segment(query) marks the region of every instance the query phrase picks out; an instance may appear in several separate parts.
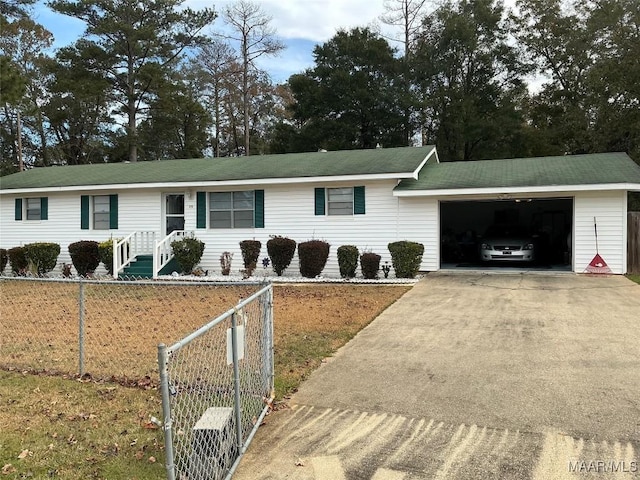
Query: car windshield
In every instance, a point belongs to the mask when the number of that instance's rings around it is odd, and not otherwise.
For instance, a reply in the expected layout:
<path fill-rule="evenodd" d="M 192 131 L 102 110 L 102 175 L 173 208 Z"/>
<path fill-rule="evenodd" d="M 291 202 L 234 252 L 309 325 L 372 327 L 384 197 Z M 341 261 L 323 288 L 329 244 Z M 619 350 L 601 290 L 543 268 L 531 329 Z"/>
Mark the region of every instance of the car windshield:
<path fill-rule="evenodd" d="M 491 225 L 487 230 L 484 237 L 506 237 L 510 238 L 525 237 L 529 235 L 526 228 L 522 226 L 518 225 Z"/>

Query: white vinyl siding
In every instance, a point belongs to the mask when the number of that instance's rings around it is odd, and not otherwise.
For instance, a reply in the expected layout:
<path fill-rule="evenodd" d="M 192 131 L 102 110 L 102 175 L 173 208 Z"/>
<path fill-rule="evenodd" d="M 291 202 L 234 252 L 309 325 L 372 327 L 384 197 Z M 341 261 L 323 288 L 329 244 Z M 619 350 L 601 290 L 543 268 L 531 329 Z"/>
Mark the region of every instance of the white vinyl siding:
<path fill-rule="evenodd" d="M 597 227 L 598 243 L 598 251 L 614 274 L 626 274 L 627 261 L 626 256 L 627 240 L 626 221 L 627 196 L 625 191 L 604 192 L 581 192 L 575 194 L 574 209 L 573 264 L 575 273 L 583 273 L 596 254 L 596 241 L 594 223 L 594 216 Z"/>
<path fill-rule="evenodd" d="M 352 187 L 343 187 L 341 188 L 327 188 L 327 209 L 328 215 L 353 215 L 354 192 Z"/>
<path fill-rule="evenodd" d="M 336 249 L 342 245 L 356 245 L 361 252 L 370 251 L 382 255 L 382 264 L 391 260 L 386 244 L 393 241 L 408 240 L 422 243 L 425 248 L 421 270 L 434 271 L 439 269 L 439 212 L 438 199 L 433 197 L 394 197 L 392 192 L 397 182 L 393 180 L 377 180 L 363 183 L 366 189 L 366 215 L 315 215 L 313 193 L 315 188 L 353 188 L 354 182 L 305 184 L 269 185 L 264 190 L 264 228 L 222 229 L 196 229 L 196 191 L 158 189 L 113 191 L 119 198 L 119 229 L 103 230 L 82 230 L 78 221 L 78 195 L 90 195 L 94 192 L 58 192 L 49 194 L 49 209 L 57 213 L 46 222 L 18 222 L 14 220 L 16 195 L 0 195 L 0 246 L 8 248 L 38 241 L 52 241 L 62 245 L 58 264 L 69 263 L 68 245 L 79 240 L 103 241 L 113 237 L 123 237 L 135 231 L 153 231 L 160 240 L 165 234 L 164 202 L 166 193 L 184 194 L 185 230 L 193 230 L 206 245 L 201 265 L 204 270 L 220 273 L 219 257 L 226 251 L 233 253 L 232 272 L 237 273 L 243 267 L 239 241 L 254 239 L 262 242 L 260 260 L 267 256 L 266 243 L 274 235 L 288 236 L 298 242 L 314 239 L 326 240 L 331 245 L 329 259 L 323 275 L 339 277 Z M 595 254 L 593 216 L 597 217 L 600 253 L 615 274 L 626 271 L 626 193 L 605 191 L 601 192 L 562 192 L 562 197 L 575 197 L 574 212 L 574 271 L 582 273 Z M 299 275 L 297 255 L 285 275 Z M 216 190 L 231 195 L 238 187 Z M 259 277 L 264 271 L 259 267 L 255 275 Z"/>
<path fill-rule="evenodd" d="M 70 264 L 71 260 L 68 251 L 68 244 L 82 240 L 92 240 L 100 242 L 113 238 L 123 237 L 135 231 L 164 231 L 162 213 L 162 197 L 160 191 L 119 191 L 119 220 L 118 229 L 102 230 L 82 230 L 79 220 L 79 195 L 91 195 L 92 192 L 82 192 L 59 192 L 47 194 L 49 212 L 55 212 L 55 216 L 50 213 L 48 221 L 36 222 L 11 222 L 16 225 L 9 225 L 7 221 L 14 218 L 15 195 L 0 195 L 0 247 L 7 248 L 43 241 L 58 243 L 61 247 L 58 264 L 51 274 L 60 274 L 62 263 Z M 106 273 L 101 264 L 96 272 L 100 274 Z"/>

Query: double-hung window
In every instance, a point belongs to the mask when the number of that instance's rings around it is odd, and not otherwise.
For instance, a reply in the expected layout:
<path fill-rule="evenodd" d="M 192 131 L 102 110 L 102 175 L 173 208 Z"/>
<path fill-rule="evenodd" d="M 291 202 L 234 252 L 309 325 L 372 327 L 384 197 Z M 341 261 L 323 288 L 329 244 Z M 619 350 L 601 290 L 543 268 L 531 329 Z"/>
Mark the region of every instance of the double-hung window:
<path fill-rule="evenodd" d="M 81 229 L 86 230 L 90 229 L 97 230 L 103 230 L 118 229 L 118 194 L 113 194 L 109 195 L 97 195 L 93 196 L 81 195 L 80 211 Z"/>
<path fill-rule="evenodd" d="M 341 188 L 327 188 L 327 211 L 328 215 L 353 215 L 353 205 L 354 193 L 352 187 L 343 187 Z"/>
<path fill-rule="evenodd" d="M 93 204 L 93 230 L 108 230 L 110 227 L 110 197 L 107 195 L 92 196 Z"/>
<path fill-rule="evenodd" d="M 210 228 L 218 229 L 241 228 L 254 228 L 255 199 L 253 190 L 249 191 L 219 192 L 210 193 L 209 201 L 210 219 Z"/>
<path fill-rule="evenodd" d="M 344 216 L 358 215 L 365 214 L 365 186 L 356 186 L 354 187 L 342 187 L 320 188 L 315 188 L 315 215 Z"/>
<path fill-rule="evenodd" d="M 15 198 L 15 220 L 18 221 L 24 220 L 31 221 L 48 220 L 48 197 L 39 197 L 35 198 Z"/>

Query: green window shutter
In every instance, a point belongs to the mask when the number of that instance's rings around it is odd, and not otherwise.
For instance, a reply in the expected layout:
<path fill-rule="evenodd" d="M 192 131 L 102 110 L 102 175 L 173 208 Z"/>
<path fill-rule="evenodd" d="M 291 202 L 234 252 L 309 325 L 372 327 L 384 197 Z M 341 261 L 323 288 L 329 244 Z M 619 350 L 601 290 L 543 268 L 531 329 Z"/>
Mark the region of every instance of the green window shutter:
<path fill-rule="evenodd" d="M 48 197 L 41 197 L 40 199 L 41 213 L 41 220 L 48 220 Z"/>
<path fill-rule="evenodd" d="M 359 214 L 365 214 L 365 186 L 355 186 L 354 189 L 354 214 L 358 215 Z"/>
<path fill-rule="evenodd" d="M 22 198 L 16 198 L 15 201 L 15 220 L 17 221 L 21 221 L 22 219 Z"/>
<path fill-rule="evenodd" d="M 197 196 L 196 201 L 197 199 L 196 212 L 196 228 L 206 228 L 206 218 L 207 214 L 206 209 L 206 192 L 197 192 Z"/>
<path fill-rule="evenodd" d="M 90 206 L 90 197 L 85 195 L 81 196 L 81 229 L 85 230 L 89 230 Z"/>
<path fill-rule="evenodd" d="M 264 190 L 255 190 L 254 195 L 255 202 L 254 207 L 254 228 L 264 228 Z"/>
<path fill-rule="evenodd" d="M 315 215 L 325 215 L 325 188 L 315 188 Z"/>
<path fill-rule="evenodd" d="M 113 193 L 110 197 L 110 204 L 109 208 L 110 220 L 110 226 L 109 224 L 110 229 L 118 229 L 118 195 Z"/>

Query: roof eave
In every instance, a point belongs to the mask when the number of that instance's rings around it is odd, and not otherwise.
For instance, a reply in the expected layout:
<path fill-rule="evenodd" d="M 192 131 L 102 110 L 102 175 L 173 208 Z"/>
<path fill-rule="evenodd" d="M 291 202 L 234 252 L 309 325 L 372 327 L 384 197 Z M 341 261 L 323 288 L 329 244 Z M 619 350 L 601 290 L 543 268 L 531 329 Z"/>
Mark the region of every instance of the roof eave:
<path fill-rule="evenodd" d="M 414 172 L 395 172 L 380 174 L 365 174 L 329 176 L 301 177 L 261 179 L 226 180 L 220 181 L 159 182 L 147 183 L 88 185 L 56 186 L 49 187 L 0 189 L 0 195 L 57 192 L 123 190 L 168 188 L 203 188 L 218 187 L 241 186 L 274 185 L 280 184 L 354 182 L 378 180 L 397 180 L 414 178 Z"/>
<path fill-rule="evenodd" d="M 615 183 L 611 184 L 591 184 L 569 185 L 531 186 L 498 187 L 478 188 L 436 189 L 408 190 L 394 189 L 393 195 L 397 197 L 435 197 L 465 195 L 504 195 L 530 193 L 542 193 L 586 191 L 607 191 L 615 190 L 640 191 L 640 184 L 636 183 Z"/>

